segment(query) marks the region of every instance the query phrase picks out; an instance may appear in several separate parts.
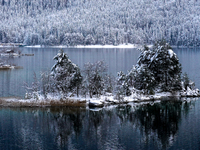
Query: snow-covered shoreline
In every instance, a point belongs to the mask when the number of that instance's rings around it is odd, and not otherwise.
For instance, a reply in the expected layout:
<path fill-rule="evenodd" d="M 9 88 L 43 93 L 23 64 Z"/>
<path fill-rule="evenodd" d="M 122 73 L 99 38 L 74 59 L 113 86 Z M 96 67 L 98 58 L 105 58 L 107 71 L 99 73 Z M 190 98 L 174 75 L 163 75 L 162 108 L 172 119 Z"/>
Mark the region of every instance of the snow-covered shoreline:
<path fill-rule="evenodd" d="M 78 45 L 74 46 L 60 45 L 51 46 L 45 45 L 47 46 L 41 45 L 25 45 L 21 44 L 20 46 L 18 45 L 13 44 L 11 43 L 12 44 L 7 43 L 6 45 L 0 45 L 0 48 L 20 47 L 33 48 L 107 48 L 105 49 L 112 48 L 127 49 L 132 48 L 136 48 L 140 49 L 144 46 L 141 44 L 133 44 L 129 43 L 127 44 L 123 43 L 125 44 L 113 45 Z M 181 46 L 173 45 L 170 47 L 175 48 L 194 48 L 199 46 Z M 150 44 L 147 44 L 148 47 L 152 47 L 154 45 Z"/>
<path fill-rule="evenodd" d="M 130 44 L 126 44 L 112 45 L 84 45 L 68 46 L 64 45 L 52 46 L 44 46 L 40 45 L 30 46 L 25 46 L 23 47 L 32 48 L 141 48 L 142 46 L 143 45 L 136 44 L 132 44 L 128 43 Z"/>
<path fill-rule="evenodd" d="M 69 97 L 63 98 L 62 99 L 60 95 L 51 95 L 49 94 L 46 99 L 43 96 L 39 95 L 37 99 L 33 98 L 29 99 L 23 99 L 15 97 L 0 98 L 0 106 L 5 107 L 52 107 L 59 106 L 80 107 L 104 107 L 112 105 L 129 104 L 141 103 L 148 102 L 152 102 L 156 101 L 160 102 L 164 100 L 187 100 L 192 98 L 196 98 L 200 97 L 200 94 L 198 89 L 193 90 L 189 89 L 187 91 L 183 91 L 173 94 L 169 92 L 165 92 L 157 93 L 153 95 L 146 95 L 139 93 L 135 92 L 130 96 L 126 96 L 122 98 L 124 99 L 118 100 L 110 93 L 105 95 L 103 95 L 97 98 L 95 97 L 92 98 L 88 97 Z"/>
<path fill-rule="evenodd" d="M 152 50 L 148 47 L 145 46 L 140 55 L 137 63 L 127 75 L 122 72 L 119 72 L 116 82 L 109 79 L 109 76 L 105 76 L 106 68 L 102 62 L 98 62 L 95 64 L 87 64 L 86 66 L 87 73 L 85 77 L 82 76 L 79 67 L 70 61 L 66 53 L 61 49 L 54 58 L 56 62 L 51 70 L 51 74 L 42 74 L 41 79 L 42 85 L 38 85 L 38 81 L 32 82 L 32 87 L 26 86 L 27 92 L 24 99 L 2 98 L 0 104 L 3 106 L 13 106 L 18 107 L 25 106 L 29 107 L 36 106 L 72 106 L 83 107 L 87 106 L 92 107 L 102 107 L 109 105 L 132 103 L 137 103 L 147 101 L 161 100 L 179 99 L 183 97 L 200 97 L 199 90 L 194 87 L 194 82 L 190 81 L 186 73 L 181 79 L 181 67 L 178 58 L 166 41 L 159 41 Z M 79 95 L 80 93 L 83 97 L 77 97 L 74 95 Z M 161 92 L 163 91 L 171 91 L 169 92 Z M 125 44 L 120 47 L 126 46 Z M 52 93 L 53 90 L 56 93 Z"/>
<path fill-rule="evenodd" d="M 48 46 L 40 45 L 31 45 L 27 46 L 25 45 L 22 47 L 31 48 L 142 48 L 143 45 L 139 44 L 132 44 L 128 43 L 128 44 L 110 45 L 78 45 L 72 46 L 62 45 L 50 46 L 46 45 Z M 12 47 L 19 47 L 18 45 L 8 44 L 6 45 L 0 45 L 0 48 L 4 48 L 5 46 L 5 48 Z"/>

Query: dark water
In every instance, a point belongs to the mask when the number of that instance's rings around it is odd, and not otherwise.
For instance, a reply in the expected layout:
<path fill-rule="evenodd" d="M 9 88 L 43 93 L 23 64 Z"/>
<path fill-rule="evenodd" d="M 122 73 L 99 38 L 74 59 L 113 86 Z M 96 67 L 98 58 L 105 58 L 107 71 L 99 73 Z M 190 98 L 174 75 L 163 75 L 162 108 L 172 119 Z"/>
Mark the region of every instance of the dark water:
<path fill-rule="evenodd" d="M 49 150 L 66 149 L 93 150 L 98 149 L 102 150 L 109 149 L 136 149 L 134 150 L 143 149 L 193 149 L 195 150 L 200 148 L 200 131 L 199 127 L 200 121 L 199 117 L 200 113 L 200 100 L 187 102 L 179 101 L 166 101 L 159 103 L 143 104 L 136 106 L 118 106 L 111 108 L 105 108 L 98 111 L 94 111 L 86 109 L 74 108 L 14 108 L 0 108 L 0 148 L 5 150 L 12 149 L 33 149 Z"/>
<path fill-rule="evenodd" d="M 78 108 L 0 108 L 0 149 L 10 150 L 17 149 L 48 149 L 52 150 L 61 149 L 79 149 L 88 150 L 101 149 L 99 150 L 112 149 L 176 149 L 200 149 L 200 99 L 193 99 L 190 101 L 183 101 L 173 100 L 156 103 L 131 105 L 122 106 L 118 106 L 111 108 L 106 108 L 96 111 Z M 23 69 L 0 71 L 0 97 L 7 96 L 23 96 L 25 91 L 22 87 L 24 82 L 32 83 L 33 73 L 34 71 L 38 76 L 41 71 L 51 70 L 50 69 L 54 63 L 52 59 L 59 49 L 39 49 L 23 48 L 21 53 L 33 53 L 36 55 L 32 57 L 9 58 L 9 62 L 23 67 Z M 109 67 L 108 71 L 114 75 L 121 70 L 125 72 L 131 69 L 132 65 L 136 63 L 139 51 L 132 49 L 63 49 L 67 53 L 72 61 L 80 66 L 81 70 L 85 62 L 94 62 L 98 60 L 104 60 Z M 182 65 L 183 72 L 187 72 L 190 78 L 196 83 L 196 87 L 200 88 L 200 59 L 200 49 L 175 49 Z"/>

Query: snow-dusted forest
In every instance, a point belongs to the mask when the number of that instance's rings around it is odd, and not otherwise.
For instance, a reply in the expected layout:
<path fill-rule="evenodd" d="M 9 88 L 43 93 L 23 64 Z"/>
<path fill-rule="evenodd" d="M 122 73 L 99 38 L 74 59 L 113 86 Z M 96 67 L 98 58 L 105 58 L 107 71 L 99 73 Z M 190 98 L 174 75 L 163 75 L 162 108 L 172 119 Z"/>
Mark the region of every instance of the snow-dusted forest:
<path fill-rule="evenodd" d="M 101 44 L 109 44 L 116 45 L 124 43 L 142 44 L 146 43 L 150 44 L 159 39 L 165 38 L 171 45 L 181 45 L 200 46 L 200 28 L 199 24 L 200 20 L 200 1 L 194 0 L 162 0 L 158 1 L 154 0 L 108 0 L 110 1 L 104 0 L 0 0 L 0 43 L 23 43 L 27 45 L 78 45 Z"/>

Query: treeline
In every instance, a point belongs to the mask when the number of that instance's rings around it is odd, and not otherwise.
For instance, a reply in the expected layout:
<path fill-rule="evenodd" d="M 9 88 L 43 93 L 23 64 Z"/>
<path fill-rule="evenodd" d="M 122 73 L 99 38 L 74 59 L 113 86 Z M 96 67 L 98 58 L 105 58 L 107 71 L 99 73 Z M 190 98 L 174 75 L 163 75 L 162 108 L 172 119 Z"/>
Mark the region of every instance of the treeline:
<path fill-rule="evenodd" d="M 200 2 L 193 0 L 164 0 L 160 1 L 148 0 L 143 0 L 139 1 L 135 0 L 118 0 L 120 1 L 111 0 L 107 1 L 103 0 L 92 0 L 88 1 L 84 0 L 0 0 L 0 43 L 23 43 L 27 45 L 71 45 L 108 44 L 116 45 L 124 43 L 134 43 L 139 44 L 144 43 L 151 44 L 159 39 L 165 38 L 171 45 L 182 45 L 199 46 L 200 40 L 200 29 L 199 25 L 200 19 L 199 17 L 200 13 Z"/>

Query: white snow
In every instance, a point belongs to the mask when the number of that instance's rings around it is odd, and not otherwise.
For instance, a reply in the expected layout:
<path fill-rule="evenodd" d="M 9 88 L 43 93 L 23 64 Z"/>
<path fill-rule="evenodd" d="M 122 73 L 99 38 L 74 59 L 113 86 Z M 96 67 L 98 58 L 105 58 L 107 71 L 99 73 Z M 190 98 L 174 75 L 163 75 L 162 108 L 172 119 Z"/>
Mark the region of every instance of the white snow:
<path fill-rule="evenodd" d="M 168 53 L 170 56 L 171 59 L 174 55 L 177 55 L 173 52 L 174 51 L 170 49 L 169 48 Z"/>
<path fill-rule="evenodd" d="M 77 96 L 71 97 L 66 97 L 64 100 L 61 95 L 57 94 L 48 94 L 46 100 L 45 97 L 37 93 L 35 98 L 26 99 L 14 98 L 1 98 L 2 103 L 0 104 L 3 106 L 9 106 L 13 107 L 13 106 L 17 107 L 24 106 L 35 106 L 39 107 L 48 106 L 56 106 L 54 105 L 63 106 L 67 106 L 70 104 L 72 107 L 74 103 L 74 106 L 78 105 L 85 106 L 90 105 L 94 107 L 106 107 L 111 105 L 122 104 L 136 105 L 138 103 L 142 104 L 147 103 L 149 103 L 153 105 L 155 102 L 161 102 L 163 98 L 168 98 L 173 97 L 182 98 L 183 96 L 183 100 L 191 100 L 191 97 L 198 97 L 200 96 L 198 88 L 193 90 L 189 88 L 186 89 L 188 90 L 182 91 L 172 95 L 172 93 L 168 92 L 157 92 L 153 95 L 146 95 L 133 91 L 131 96 L 126 96 L 121 100 L 117 100 L 114 95 L 110 94 L 100 96 L 99 98 L 95 97 L 92 98 L 88 97 L 75 97 Z"/>
<path fill-rule="evenodd" d="M 41 48 L 43 46 L 39 45 L 34 45 L 32 46 L 26 46 L 24 47 L 35 48 Z"/>
<path fill-rule="evenodd" d="M 78 45 L 74 47 L 79 48 L 138 48 L 139 46 L 140 45 L 132 44 L 122 44 L 118 45 L 114 46 L 116 45 L 84 45 L 86 46 L 82 45 Z"/>
<path fill-rule="evenodd" d="M 188 87 L 187 86 L 187 90 L 181 93 L 180 93 L 182 97 L 195 97 L 199 96 L 199 89 L 197 89 L 193 90 Z"/>
<path fill-rule="evenodd" d="M 39 48 L 44 47 L 59 48 L 141 48 L 142 46 L 143 45 L 135 44 L 122 44 L 118 45 L 85 45 L 69 46 L 64 45 L 54 46 L 44 46 L 40 45 L 30 46 L 26 46 L 24 47 L 33 48 Z"/>

